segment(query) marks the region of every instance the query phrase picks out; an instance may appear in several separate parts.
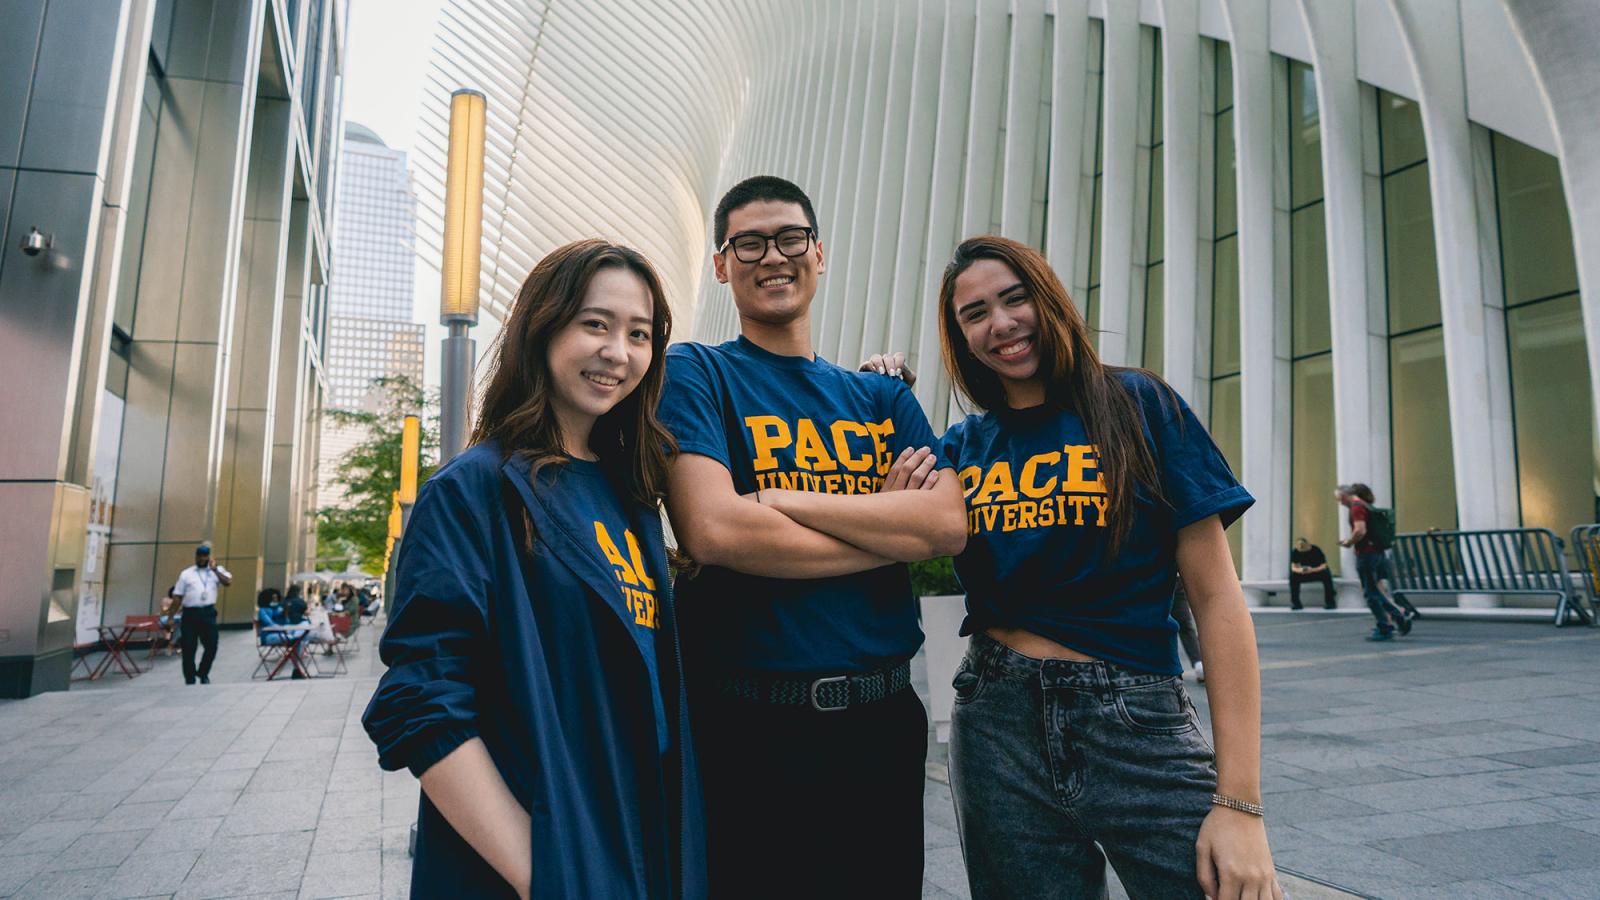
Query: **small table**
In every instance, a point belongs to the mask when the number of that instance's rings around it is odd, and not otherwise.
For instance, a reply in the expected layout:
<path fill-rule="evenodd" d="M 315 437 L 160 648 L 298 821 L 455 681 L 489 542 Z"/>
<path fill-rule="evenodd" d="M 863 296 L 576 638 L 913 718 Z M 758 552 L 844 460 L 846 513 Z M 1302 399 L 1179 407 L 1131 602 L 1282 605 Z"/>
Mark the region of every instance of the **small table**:
<path fill-rule="evenodd" d="M 119 625 L 101 625 L 97 628 L 100 638 L 106 649 L 106 654 L 89 676 L 89 680 L 96 680 L 107 674 L 114 661 L 124 675 L 131 679 L 145 671 L 132 658 L 127 651 L 127 643 L 135 633 L 154 630 L 159 630 L 159 626 L 146 621 L 132 621 Z"/>
<path fill-rule="evenodd" d="M 306 667 L 302 658 L 303 647 L 311 632 L 309 624 L 283 625 L 262 626 L 259 630 L 263 633 L 286 633 L 289 637 L 289 642 L 284 644 L 285 652 L 267 676 L 267 680 L 271 680 L 279 674 L 285 665 L 289 665 L 304 678 L 313 677 Z"/>

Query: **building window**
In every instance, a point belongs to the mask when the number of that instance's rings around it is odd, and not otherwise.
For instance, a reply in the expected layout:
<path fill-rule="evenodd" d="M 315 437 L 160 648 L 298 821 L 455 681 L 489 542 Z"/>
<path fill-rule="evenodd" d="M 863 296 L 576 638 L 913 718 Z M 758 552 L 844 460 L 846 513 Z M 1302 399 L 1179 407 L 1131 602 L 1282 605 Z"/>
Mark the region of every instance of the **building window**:
<path fill-rule="evenodd" d="M 1291 352 L 1291 541 L 1302 536 L 1324 549 L 1334 547 L 1339 537 L 1340 512 L 1331 490 L 1337 480 L 1324 197 L 1321 163 L 1320 119 L 1314 70 L 1305 64 L 1287 60 L 1287 137 L 1291 212 L 1289 217 Z M 1339 574 L 1338 554 L 1329 554 L 1330 570 Z"/>
<path fill-rule="evenodd" d="M 1492 149 L 1509 354 L 1521 521 L 1524 527 L 1547 527 L 1564 536 L 1574 525 L 1596 521 L 1600 515 L 1595 486 L 1597 467 L 1588 365 L 1574 253 L 1558 159 L 1503 135 L 1492 135 Z"/>
<path fill-rule="evenodd" d="M 1148 175 L 1149 193 L 1143 338 L 1141 366 L 1159 373 L 1163 370 L 1164 336 L 1164 164 L 1162 32 L 1154 30 L 1150 94 L 1151 100 L 1149 171 Z"/>
<path fill-rule="evenodd" d="M 1382 90 L 1377 91 L 1388 319 L 1393 499 L 1397 527 L 1404 532 L 1433 528 L 1452 529 L 1458 524 L 1447 386 L 1427 160 L 1419 109 L 1414 102 Z"/>
<path fill-rule="evenodd" d="M 1242 463 L 1242 430 L 1240 368 L 1240 324 L 1236 197 L 1236 164 L 1234 140 L 1231 52 L 1227 43 L 1213 42 L 1212 96 L 1208 99 L 1214 122 L 1214 170 L 1212 322 L 1209 431 L 1231 467 L 1238 473 Z M 1242 528 L 1237 523 L 1226 531 L 1236 569 L 1242 565 Z"/>
<path fill-rule="evenodd" d="M 1096 100 L 1093 124 L 1094 138 L 1094 154 L 1091 209 L 1090 213 L 1086 291 L 1081 310 L 1098 346 L 1098 301 L 1100 277 L 1100 239 L 1102 200 L 1104 81 L 1103 75 L 1104 41 L 1102 24 L 1094 20 L 1091 24 L 1090 42 L 1093 64 L 1089 76 Z"/>

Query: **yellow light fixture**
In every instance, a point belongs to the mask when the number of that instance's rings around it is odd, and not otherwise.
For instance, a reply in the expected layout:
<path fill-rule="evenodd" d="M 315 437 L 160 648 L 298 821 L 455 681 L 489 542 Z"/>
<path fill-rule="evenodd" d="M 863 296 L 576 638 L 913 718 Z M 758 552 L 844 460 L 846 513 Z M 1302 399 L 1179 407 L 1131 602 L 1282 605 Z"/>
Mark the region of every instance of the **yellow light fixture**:
<path fill-rule="evenodd" d="M 400 466 L 400 485 L 398 493 L 398 501 L 401 505 L 408 506 L 416 502 L 420 446 L 420 421 L 417 415 L 406 415 L 403 421 L 402 444 Z"/>
<path fill-rule="evenodd" d="M 388 537 L 392 540 L 401 536 L 402 526 L 402 517 L 399 491 L 394 491 L 392 495 L 392 503 L 388 521 Z"/>
<path fill-rule="evenodd" d="M 482 232 L 485 143 L 485 96 L 478 91 L 463 89 L 452 93 L 445 192 L 442 279 L 440 313 L 443 325 L 454 322 L 477 323 Z"/>

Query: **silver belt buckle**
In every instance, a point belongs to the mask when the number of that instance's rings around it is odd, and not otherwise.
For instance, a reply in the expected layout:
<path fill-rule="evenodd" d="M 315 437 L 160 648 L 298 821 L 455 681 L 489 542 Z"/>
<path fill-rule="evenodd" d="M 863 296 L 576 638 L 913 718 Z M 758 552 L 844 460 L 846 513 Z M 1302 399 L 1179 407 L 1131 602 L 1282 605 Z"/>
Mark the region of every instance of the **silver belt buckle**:
<path fill-rule="evenodd" d="M 820 687 L 825 684 L 840 682 L 848 682 L 849 676 L 831 676 L 833 677 L 820 678 L 812 682 L 809 688 L 809 696 L 810 704 L 814 710 L 821 712 L 841 711 L 847 708 L 849 704 L 847 692 L 844 704 L 839 706 L 823 706 L 819 703 L 818 694 Z"/>

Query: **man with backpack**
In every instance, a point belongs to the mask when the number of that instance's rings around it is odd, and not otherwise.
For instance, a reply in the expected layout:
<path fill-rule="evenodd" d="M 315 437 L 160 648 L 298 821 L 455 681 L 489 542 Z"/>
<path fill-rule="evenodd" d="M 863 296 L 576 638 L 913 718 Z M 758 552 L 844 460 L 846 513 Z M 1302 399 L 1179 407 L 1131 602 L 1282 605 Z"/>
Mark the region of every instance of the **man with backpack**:
<path fill-rule="evenodd" d="M 1336 494 L 1338 501 L 1347 508 L 1351 535 L 1340 542 L 1341 546 L 1353 547 L 1362 588 L 1369 606 L 1376 620 L 1376 625 L 1368 641 L 1391 641 L 1397 628 L 1402 636 L 1409 634 L 1416 615 L 1414 608 L 1409 612 L 1402 611 L 1383 593 L 1381 582 L 1393 578 L 1386 552 L 1393 542 L 1395 531 L 1393 510 L 1374 506 L 1374 494 L 1366 484 L 1339 485 Z"/>

